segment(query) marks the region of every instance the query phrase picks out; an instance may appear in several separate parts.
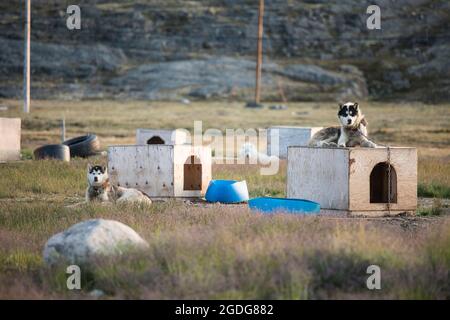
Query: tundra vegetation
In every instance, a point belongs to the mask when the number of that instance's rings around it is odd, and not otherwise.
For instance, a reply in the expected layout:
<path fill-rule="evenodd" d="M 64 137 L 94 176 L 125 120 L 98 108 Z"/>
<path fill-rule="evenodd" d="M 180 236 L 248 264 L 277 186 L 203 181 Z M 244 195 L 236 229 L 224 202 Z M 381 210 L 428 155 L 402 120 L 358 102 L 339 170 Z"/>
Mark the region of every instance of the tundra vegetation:
<path fill-rule="evenodd" d="M 99 136 L 103 147 L 114 144 L 134 143 L 135 128 L 193 128 L 193 120 L 203 120 L 203 128 L 262 128 L 272 125 L 294 125 L 323 126 L 337 124 L 335 103 L 288 103 L 288 110 L 246 109 L 238 102 L 196 102 L 189 105 L 164 102 L 72 101 L 33 101 L 32 114 L 22 115 L 20 101 L 4 100 L 9 109 L 1 112 L 0 116 L 21 116 L 23 120 L 22 144 L 24 161 L 0 164 L 0 298 L 93 298 L 89 293 L 95 289 L 102 290 L 107 298 L 193 299 L 204 298 L 307 299 L 344 298 L 450 299 L 450 219 L 449 215 L 450 181 L 450 104 L 437 105 L 359 102 L 369 122 L 369 133 L 376 142 L 393 145 L 416 146 L 419 150 L 419 208 L 415 217 L 365 218 L 277 215 L 263 215 L 250 212 L 245 205 L 198 204 L 175 200 L 154 203 L 151 207 L 103 205 L 95 204 L 70 206 L 83 200 L 86 183 L 86 167 L 88 162 L 106 165 L 106 158 L 74 159 L 69 163 L 31 160 L 32 150 L 43 143 L 56 143 L 60 140 L 59 121 L 63 115 L 66 120 L 68 138 L 93 131 Z M 120 257 L 98 260 L 90 270 L 82 270 L 81 290 L 68 290 L 66 284 L 67 276 L 65 266 L 50 269 L 43 264 L 42 251 L 48 238 L 78 222 L 93 218 L 113 219 L 132 227 L 150 244 L 149 250 Z M 252 196 L 285 196 L 286 163 L 281 162 L 279 175 L 261 176 L 257 165 L 214 165 L 213 178 L 246 179 Z M 381 290 L 367 290 L 367 268 L 370 264 L 381 267 Z"/>

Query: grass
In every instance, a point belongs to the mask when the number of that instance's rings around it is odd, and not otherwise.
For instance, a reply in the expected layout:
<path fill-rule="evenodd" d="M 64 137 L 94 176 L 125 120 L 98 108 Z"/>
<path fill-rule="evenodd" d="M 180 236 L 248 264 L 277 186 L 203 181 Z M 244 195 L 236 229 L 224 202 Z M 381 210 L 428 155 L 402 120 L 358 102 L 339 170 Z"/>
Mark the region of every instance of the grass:
<path fill-rule="evenodd" d="M 419 160 L 419 175 L 418 194 L 423 197 L 444 198 L 450 198 L 450 163 L 447 159 L 437 158 L 427 158 Z"/>
<path fill-rule="evenodd" d="M 234 128 L 265 127 L 272 124 L 319 125 L 334 124 L 334 104 L 289 104 L 288 111 L 248 110 L 237 103 L 195 103 L 189 106 L 167 103 L 88 101 L 75 102 L 37 101 L 31 114 L 24 116 L 22 151 L 25 161 L 0 165 L 0 298 L 91 298 L 88 293 L 94 289 L 103 290 L 106 298 L 191 299 L 330 299 L 392 298 L 399 299 L 449 299 L 450 239 L 450 218 L 447 212 L 450 184 L 450 142 L 443 132 L 449 129 L 449 110 L 447 105 L 423 109 L 422 105 L 367 104 L 363 109 L 368 116 L 377 141 L 418 146 L 419 152 L 419 196 L 436 198 L 432 204 L 419 208 L 417 217 L 406 217 L 371 219 L 326 217 L 266 216 L 250 212 L 246 206 L 204 205 L 187 204 L 182 201 L 156 202 L 151 207 L 88 205 L 70 206 L 84 199 L 87 162 L 105 164 L 106 158 L 74 159 L 69 163 L 31 160 L 32 150 L 42 143 L 56 142 L 59 136 L 58 119 L 65 113 L 69 137 L 93 131 L 99 135 L 104 147 L 116 143 L 133 143 L 135 127 L 192 127 L 193 120 L 202 119 L 204 128 Z M 41 252 L 48 238 L 78 222 L 93 218 L 114 219 L 135 229 L 151 245 L 147 251 L 97 261 L 92 268 L 82 271 L 82 290 L 76 292 L 65 289 L 67 276 L 63 265 L 51 270 L 44 265 Z M 267 195 L 285 197 L 286 163 L 281 161 L 279 174 L 270 176 L 261 176 L 257 165 L 213 165 L 213 178 L 247 180 L 251 197 Z M 382 271 L 382 290 L 371 291 L 366 288 L 367 267 L 373 264 L 379 265 Z M 5 116 L 20 116 L 18 101 L 5 101 L 11 108 Z M 422 124 L 424 115 L 430 120 Z M 401 118 L 404 112 L 411 116 Z"/>
<path fill-rule="evenodd" d="M 438 216 L 442 214 L 443 214 L 443 205 L 441 199 L 437 198 L 436 197 L 433 201 L 432 205 L 433 206 L 424 208 L 420 208 L 417 210 L 417 214 L 421 216 Z"/>
<path fill-rule="evenodd" d="M 12 298 L 27 297 L 87 297 L 90 290 L 98 288 L 114 298 L 178 298 L 315 299 L 360 297 L 365 298 L 427 298 L 449 298 L 446 284 L 450 280 L 445 272 L 449 267 L 448 237 L 436 235 L 448 235 L 450 230 L 449 218 L 413 231 L 403 229 L 400 225 L 360 219 L 332 219 L 311 217 L 275 216 L 263 216 L 249 212 L 245 207 L 228 208 L 217 204 L 207 208 L 193 208 L 181 202 L 157 204 L 151 209 L 106 207 L 95 205 L 69 209 L 57 202 L 50 206 L 44 202 L 20 207 L 13 203 L 2 203 L 0 212 L 0 237 L 4 239 L 0 256 L 1 284 L 0 296 Z M 48 269 L 43 265 L 40 254 L 42 247 L 49 236 L 79 221 L 97 217 L 115 219 L 131 226 L 151 244 L 147 252 L 111 259 L 104 259 L 83 275 L 83 290 L 78 294 L 64 288 L 66 278 L 62 269 Z M 378 264 L 383 269 L 383 290 L 376 293 L 365 288 L 366 269 L 371 264 Z M 24 284 L 34 289 L 23 296 L 21 289 Z M 427 287 L 420 281 L 423 277 L 427 277 Z"/>

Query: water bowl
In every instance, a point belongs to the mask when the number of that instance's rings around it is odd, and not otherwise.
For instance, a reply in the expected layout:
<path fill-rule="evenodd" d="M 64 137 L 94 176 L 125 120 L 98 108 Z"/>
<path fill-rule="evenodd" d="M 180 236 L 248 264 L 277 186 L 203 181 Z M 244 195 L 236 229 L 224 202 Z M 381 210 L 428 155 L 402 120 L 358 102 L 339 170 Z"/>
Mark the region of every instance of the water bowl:
<path fill-rule="evenodd" d="M 248 201 L 250 209 L 263 213 L 279 213 L 302 214 L 316 214 L 320 213 L 320 204 L 312 201 L 301 199 L 274 198 L 269 197 L 262 197 L 258 198 L 255 198 Z"/>
<path fill-rule="evenodd" d="M 205 197 L 208 202 L 232 203 L 236 203 L 245 202 L 249 200 L 249 195 L 246 181 L 226 180 L 211 180 L 207 189 Z"/>

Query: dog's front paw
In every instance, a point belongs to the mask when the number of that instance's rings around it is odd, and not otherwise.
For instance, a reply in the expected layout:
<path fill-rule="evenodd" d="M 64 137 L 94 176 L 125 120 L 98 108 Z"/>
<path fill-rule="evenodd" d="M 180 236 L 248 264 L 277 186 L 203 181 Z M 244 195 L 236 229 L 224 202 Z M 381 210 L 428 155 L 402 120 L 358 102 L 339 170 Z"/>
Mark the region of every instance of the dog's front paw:
<path fill-rule="evenodd" d="M 364 141 L 361 145 L 362 147 L 373 148 L 377 148 L 378 146 L 374 143 L 370 141 Z"/>
<path fill-rule="evenodd" d="M 336 143 L 332 142 L 324 142 L 319 146 L 324 147 L 334 148 L 338 146 Z"/>

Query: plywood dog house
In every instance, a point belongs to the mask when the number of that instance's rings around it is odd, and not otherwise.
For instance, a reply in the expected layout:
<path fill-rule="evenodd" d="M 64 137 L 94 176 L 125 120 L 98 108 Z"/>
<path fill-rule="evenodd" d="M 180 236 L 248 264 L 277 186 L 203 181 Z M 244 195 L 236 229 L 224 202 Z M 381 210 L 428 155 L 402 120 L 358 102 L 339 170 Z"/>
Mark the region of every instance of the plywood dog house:
<path fill-rule="evenodd" d="M 179 145 L 144 145 L 131 146 L 111 146 L 108 150 L 108 169 L 111 180 L 113 184 L 125 187 L 135 188 L 142 191 L 152 198 L 183 197 L 191 198 L 203 196 L 211 179 L 211 148 L 203 146 Z"/>
<path fill-rule="evenodd" d="M 21 140 L 21 118 L 0 118 L 0 162 L 11 161 L 16 160 L 20 160 Z"/>
<path fill-rule="evenodd" d="M 178 129 L 174 130 L 152 129 L 137 129 L 136 134 L 136 145 L 157 144 L 163 144 L 172 145 L 189 143 L 187 134 L 187 130 Z"/>
<path fill-rule="evenodd" d="M 417 150 L 413 148 L 330 148 L 290 147 L 288 151 L 287 190 L 287 198 L 302 198 L 318 202 L 326 213 L 347 213 L 361 215 L 378 215 L 397 214 L 405 212 L 415 212 L 417 205 Z"/>
<path fill-rule="evenodd" d="M 267 129 L 267 154 L 270 156 L 277 156 L 280 158 L 287 158 L 288 146 L 307 146 L 310 139 L 316 132 L 322 129 L 322 127 L 306 127 L 284 126 L 274 126 Z M 273 148 L 274 143 L 278 143 L 278 148 Z M 274 154 L 274 150 L 278 150 L 278 154 Z"/>

